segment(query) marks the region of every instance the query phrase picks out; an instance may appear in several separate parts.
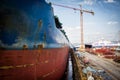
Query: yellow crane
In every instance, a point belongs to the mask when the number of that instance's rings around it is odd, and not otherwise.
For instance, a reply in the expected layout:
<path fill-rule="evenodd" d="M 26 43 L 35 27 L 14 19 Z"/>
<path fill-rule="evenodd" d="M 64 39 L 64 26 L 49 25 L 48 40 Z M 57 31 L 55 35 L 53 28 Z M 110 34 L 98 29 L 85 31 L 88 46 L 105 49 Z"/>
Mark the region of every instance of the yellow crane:
<path fill-rule="evenodd" d="M 71 9 L 80 11 L 80 24 L 81 36 L 81 41 L 80 50 L 83 51 L 85 50 L 84 40 L 84 36 L 82 35 L 84 35 L 83 28 L 83 15 L 84 11 L 86 13 L 92 13 L 90 14 L 94 15 L 94 12 L 92 11 L 82 9 L 82 5 L 80 5 L 80 9 L 78 8 L 71 7 L 63 5 L 57 4 L 52 3 L 52 5 L 58 6 Z"/>

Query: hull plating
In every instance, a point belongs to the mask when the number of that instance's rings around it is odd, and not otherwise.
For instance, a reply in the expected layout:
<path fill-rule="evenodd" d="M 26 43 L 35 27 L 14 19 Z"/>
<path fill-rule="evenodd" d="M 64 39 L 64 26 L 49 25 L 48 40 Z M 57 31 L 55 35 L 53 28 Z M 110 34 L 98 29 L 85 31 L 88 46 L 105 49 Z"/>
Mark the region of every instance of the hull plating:
<path fill-rule="evenodd" d="M 49 49 L 33 50 L 10 50 L 0 51 L 1 55 L 0 53 L 0 80 L 60 80 L 64 73 L 67 65 L 68 52 L 68 48 L 66 47 L 62 47 L 64 48 Z"/>
<path fill-rule="evenodd" d="M 51 4 L 46 3 L 45 0 L 28 0 L 30 1 L 24 0 L 1 0 L 0 3 L 0 80 L 60 80 L 60 79 L 63 75 L 66 67 L 68 55 L 68 42 L 63 34 L 56 28 L 54 19 L 53 10 L 51 6 Z M 38 49 L 41 48 L 42 46 L 42 49 Z"/>

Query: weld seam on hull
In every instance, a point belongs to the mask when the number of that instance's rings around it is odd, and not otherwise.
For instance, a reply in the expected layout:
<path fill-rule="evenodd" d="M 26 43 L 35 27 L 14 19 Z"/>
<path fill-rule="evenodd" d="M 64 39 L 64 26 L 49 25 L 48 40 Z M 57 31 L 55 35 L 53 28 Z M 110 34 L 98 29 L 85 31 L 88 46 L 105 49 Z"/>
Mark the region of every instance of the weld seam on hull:
<path fill-rule="evenodd" d="M 24 65 L 11 66 L 0 66 L 0 69 L 6 70 L 7 69 L 12 69 L 17 68 L 28 67 L 36 65 L 34 64 L 26 64 Z"/>

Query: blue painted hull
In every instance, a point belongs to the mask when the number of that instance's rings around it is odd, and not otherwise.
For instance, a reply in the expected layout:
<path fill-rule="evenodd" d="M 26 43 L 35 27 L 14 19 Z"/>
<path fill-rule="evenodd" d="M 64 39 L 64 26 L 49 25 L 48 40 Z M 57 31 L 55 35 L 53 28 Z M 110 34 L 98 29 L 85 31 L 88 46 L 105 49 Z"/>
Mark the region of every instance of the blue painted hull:
<path fill-rule="evenodd" d="M 68 43 L 66 39 L 62 33 L 56 28 L 54 19 L 53 10 L 51 6 L 51 4 L 46 4 L 44 0 L 31 0 L 28 2 L 29 1 L 19 0 L 16 1 L 12 0 L 9 3 L 9 0 L 2 0 L 0 4 L 0 12 L 1 16 L 0 21 L 1 21 L 0 30 L 1 28 L 0 35 L 0 44 L 1 48 L 10 49 L 22 49 L 23 45 L 26 45 L 29 49 L 33 49 L 33 48 L 38 46 L 39 44 L 43 44 L 45 48 L 49 48 L 60 47 L 68 44 Z"/>

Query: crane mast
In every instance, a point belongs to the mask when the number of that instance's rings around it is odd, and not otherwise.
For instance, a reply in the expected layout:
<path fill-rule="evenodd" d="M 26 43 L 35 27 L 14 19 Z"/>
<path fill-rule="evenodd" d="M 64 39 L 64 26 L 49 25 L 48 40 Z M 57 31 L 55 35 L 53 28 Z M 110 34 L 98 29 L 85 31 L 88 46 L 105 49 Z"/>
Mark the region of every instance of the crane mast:
<path fill-rule="evenodd" d="M 83 34 L 84 36 L 83 25 L 83 15 L 84 11 L 86 13 L 92 13 L 90 14 L 94 15 L 94 12 L 92 11 L 82 9 L 82 5 L 80 5 L 80 9 L 78 8 L 71 7 L 63 5 L 57 4 L 52 3 L 52 5 L 58 6 L 71 9 L 80 11 L 80 28 L 81 32 L 80 30 L 81 34 L 80 32 L 81 36 L 81 40 L 80 51 L 84 51 L 85 49 L 84 41 L 84 37 Z"/>

